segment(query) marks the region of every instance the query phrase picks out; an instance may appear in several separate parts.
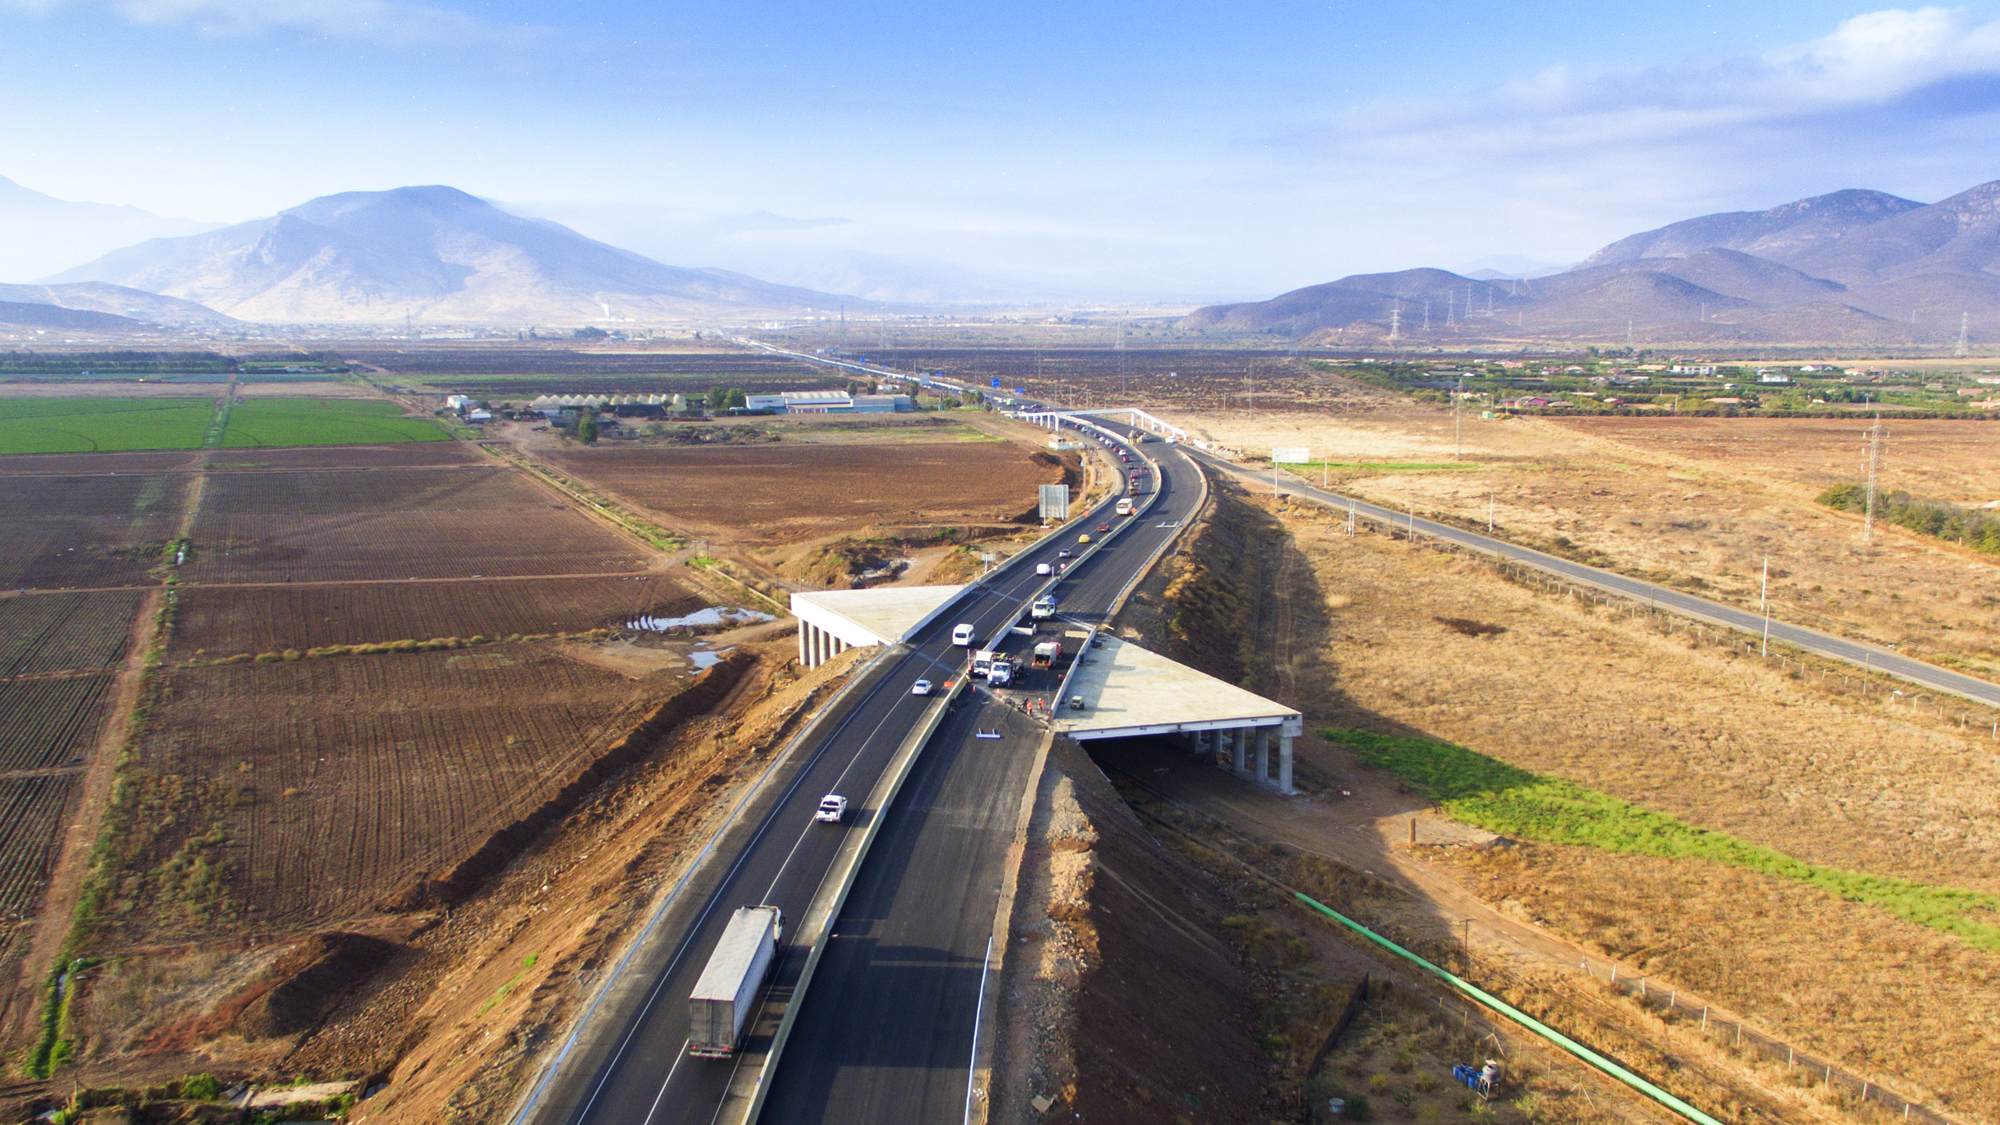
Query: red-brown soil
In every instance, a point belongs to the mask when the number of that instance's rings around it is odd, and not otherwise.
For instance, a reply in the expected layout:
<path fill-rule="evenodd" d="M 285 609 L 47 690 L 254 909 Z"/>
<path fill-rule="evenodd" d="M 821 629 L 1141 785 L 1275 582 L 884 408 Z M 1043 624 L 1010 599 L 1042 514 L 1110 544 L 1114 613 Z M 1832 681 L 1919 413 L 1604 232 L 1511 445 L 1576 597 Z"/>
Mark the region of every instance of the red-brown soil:
<path fill-rule="evenodd" d="M 549 460 L 568 473 L 658 512 L 667 524 L 751 543 L 789 543 L 891 523 L 1004 522 L 1034 509 L 1037 485 L 1062 481 L 1061 467 L 1036 461 L 1033 454 L 1012 442 L 978 440 L 949 442 L 779 443 L 751 446 L 577 450 L 550 453 Z"/>
<path fill-rule="evenodd" d="M 640 615 L 680 616 L 709 603 L 665 574 L 613 578 L 492 580 L 445 583 L 404 583 L 192 589 L 182 590 L 172 650 L 175 660 L 200 656 L 210 660 L 240 654 L 304 650 L 325 645 L 380 643 L 394 640 L 580 632 L 599 627 L 617 627 Z"/>

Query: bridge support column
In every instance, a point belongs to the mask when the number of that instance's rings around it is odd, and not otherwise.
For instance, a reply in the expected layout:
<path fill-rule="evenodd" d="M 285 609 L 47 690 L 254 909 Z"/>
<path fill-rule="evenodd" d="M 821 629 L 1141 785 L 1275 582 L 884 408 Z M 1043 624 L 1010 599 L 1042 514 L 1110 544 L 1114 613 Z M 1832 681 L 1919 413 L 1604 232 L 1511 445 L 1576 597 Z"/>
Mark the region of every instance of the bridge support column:
<path fill-rule="evenodd" d="M 811 667 L 807 646 L 807 639 L 811 626 L 801 620 L 798 627 L 798 662 L 802 669 Z"/>
<path fill-rule="evenodd" d="M 1277 787 L 1280 794 L 1291 795 L 1295 793 L 1292 782 L 1293 776 L 1293 735 L 1282 735 L 1280 739 L 1279 760 L 1279 769 Z"/>
<path fill-rule="evenodd" d="M 1240 777 L 1246 773 L 1245 747 L 1240 731 L 1231 732 L 1232 752 L 1231 765 L 1232 771 Z"/>
<path fill-rule="evenodd" d="M 1255 754 L 1255 772 L 1257 782 L 1261 785 L 1269 785 L 1269 729 L 1259 727 L 1257 731 L 1257 738 Z"/>

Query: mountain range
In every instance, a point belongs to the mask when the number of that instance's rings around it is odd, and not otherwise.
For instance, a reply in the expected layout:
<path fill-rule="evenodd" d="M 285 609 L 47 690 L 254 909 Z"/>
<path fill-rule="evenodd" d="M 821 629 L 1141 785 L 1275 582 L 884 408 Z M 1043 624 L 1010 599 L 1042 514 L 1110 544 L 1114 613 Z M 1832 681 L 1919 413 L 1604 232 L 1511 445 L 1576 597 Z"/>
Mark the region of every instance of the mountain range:
<path fill-rule="evenodd" d="M 186 235 L 213 229 L 219 225 L 156 215 L 136 207 L 61 200 L 0 177 L 0 278 L 27 279 L 41 277 L 85 259 L 149 238 Z"/>
<path fill-rule="evenodd" d="M 1412 345 L 1539 337 L 1634 339 L 1646 342 L 1780 342 L 1870 344 L 1938 344 L 1957 339 L 1963 319 L 1973 337 L 2000 338 L 2000 180 L 1928 205 L 1875 191 L 1846 190 L 1789 203 L 1766 211 L 1720 213 L 1679 222 L 1614 241 L 1567 271 L 1536 278 L 1474 278 L 1432 268 L 1345 277 L 1262 301 L 1200 308 L 1181 321 L 1184 328 L 1201 331 L 1276 333 L 1327 343 L 1367 343 L 1394 333 Z"/>
<path fill-rule="evenodd" d="M 866 303 L 802 288 L 775 285 L 725 270 L 676 268 L 591 239 L 555 222 L 520 217 L 452 187 L 427 186 L 324 196 L 267 218 L 190 236 L 152 239 L 111 253 L 47 279 L 55 284 L 100 283 L 180 298 L 241 320 L 288 323 L 328 322 L 515 324 L 678 320 L 732 314 L 827 312 Z"/>

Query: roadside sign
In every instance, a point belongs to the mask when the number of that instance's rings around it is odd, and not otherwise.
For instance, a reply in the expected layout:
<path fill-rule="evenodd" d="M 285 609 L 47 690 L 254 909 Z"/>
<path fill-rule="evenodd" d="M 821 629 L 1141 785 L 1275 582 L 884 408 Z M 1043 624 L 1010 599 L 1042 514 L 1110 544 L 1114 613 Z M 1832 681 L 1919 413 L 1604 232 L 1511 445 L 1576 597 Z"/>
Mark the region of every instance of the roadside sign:
<path fill-rule="evenodd" d="M 1311 458 L 1309 449 L 1302 447 L 1281 447 L 1273 449 L 1271 459 L 1274 464 L 1302 464 L 1309 463 Z"/>

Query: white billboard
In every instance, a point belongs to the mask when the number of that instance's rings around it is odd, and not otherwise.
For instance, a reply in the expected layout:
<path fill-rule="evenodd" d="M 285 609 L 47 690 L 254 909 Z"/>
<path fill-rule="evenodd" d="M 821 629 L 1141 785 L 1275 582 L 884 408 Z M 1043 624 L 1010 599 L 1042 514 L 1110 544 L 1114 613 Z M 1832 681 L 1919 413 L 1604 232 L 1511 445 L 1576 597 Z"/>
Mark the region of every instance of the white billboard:
<path fill-rule="evenodd" d="M 1066 521 L 1069 517 L 1070 492 L 1066 484 L 1044 484 L 1039 487 L 1039 518 L 1043 520 Z"/>
<path fill-rule="evenodd" d="M 1310 449 L 1302 447 L 1281 447 L 1273 449 L 1271 461 L 1275 464 L 1305 464 L 1311 462 Z"/>

